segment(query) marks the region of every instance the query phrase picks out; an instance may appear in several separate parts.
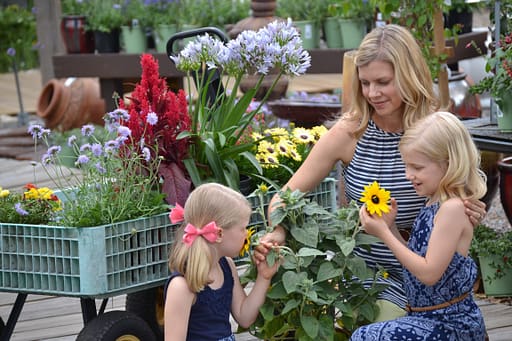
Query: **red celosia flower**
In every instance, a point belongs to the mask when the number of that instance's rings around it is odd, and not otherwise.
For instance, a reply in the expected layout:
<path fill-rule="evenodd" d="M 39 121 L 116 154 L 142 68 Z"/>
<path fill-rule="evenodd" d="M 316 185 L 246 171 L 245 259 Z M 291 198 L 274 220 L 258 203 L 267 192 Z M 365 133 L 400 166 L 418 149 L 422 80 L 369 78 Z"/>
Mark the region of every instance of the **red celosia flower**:
<path fill-rule="evenodd" d="M 120 100 L 120 108 L 127 110 L 130 117 L 124 124 L 131 129 L 132 145 L 140 147 L 140 141 L 152 149 L 153 157 L 163 157 L 158 174 L 164 178 L 163 190 L 167 193 L 167 202 L 174 204 L 178 202 L 185 204 L 179 197 L 187 196 L 190 185 L 185 177 L 185 169 L 182 160 L 186 158 L 188 153 L 189 139 L 176 139 L 182 131 L 189 131 L 191 124 L 185 92 L 181 90 L 175 93 L 169 89 L 165 78 L 159 77 L 159 67 L 158 62 L 151 54 L 142 54 L 141 60 L 142 73 L 140 82 L 136 84 L 135 88 L 129 98 L 129 105 Z M 152 111 L 156 114 L 158 121 L 153 125 L 147 124 L 147 117 Z"/>

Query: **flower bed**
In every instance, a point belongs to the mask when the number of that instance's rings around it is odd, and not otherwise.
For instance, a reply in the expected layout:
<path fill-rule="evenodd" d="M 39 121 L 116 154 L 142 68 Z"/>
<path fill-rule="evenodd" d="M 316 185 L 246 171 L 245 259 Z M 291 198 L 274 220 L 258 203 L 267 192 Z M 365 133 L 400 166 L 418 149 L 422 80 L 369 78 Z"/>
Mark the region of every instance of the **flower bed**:
<path fill-rule="evenodd" d="M 174 231 L 179 227 L 170 223 L 167 212 L 154 216 L 94 227 L 65 227 L 59 226 L 0 223 L 0 290 L 26 293 L 99 298 L 136 291 L 163 284 L 168 275 L 167 261 L 169 248 L 172 244 Z M 325 208 L 332 210 L 336 208 L 335 179 L 326 179 L 309 195 Z M 251 226 L 262 225 L 261 217 L 255 212 L 251 219 Z M 248 198 L 254 209 L 259 208 L 259 199 L 252 194 Z M 264 198 L 266 207 L 274 192 L 268 192 Z"/>

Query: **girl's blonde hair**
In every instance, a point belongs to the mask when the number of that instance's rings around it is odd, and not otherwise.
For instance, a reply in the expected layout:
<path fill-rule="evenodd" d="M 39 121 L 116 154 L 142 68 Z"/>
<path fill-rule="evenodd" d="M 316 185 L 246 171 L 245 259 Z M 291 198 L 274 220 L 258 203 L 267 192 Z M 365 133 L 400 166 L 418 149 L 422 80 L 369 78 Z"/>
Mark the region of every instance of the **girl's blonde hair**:
<path fill-rule="evenodd" d="M 453 197 L 458 197 L 464 199 L 479 199 L 483 197 L 487 190 L 485 173 L 480 168 L 480 153 L 473 141 L 471 135 L 461 121 L 454 115 L 448 112 L 435 112 L 419 121 L 406 131 L 401 139 L 399 146 L 401 153 L 404 148 L 424 155 L 433 161 L 447 164 L 447 169 L 438 187 L 438 191 L 441 202 Z"/>
<path fill-rule="evenodd" d="M 412 34 L 404 27 L 393 24 L 375 28 L 366 35 L 355 54 L 354 62 L 356 68 L 352 82 L 352 108 L 347 108 L 351 118 L 360 122 L 355 135 L 358 137 L 362 135 L 374 110 L 368 103 L 363 94 L 358 75 L 358 68 L 369 64 L 374 61 L 381 61 L 390 63 L 393 68 L 395 81 L 403 103 L 403 129 L 407 130 L 414 122 L 437 110 L 439 106 L 438 98 L 434 91 L 432 78 L 430 71 L 419 46 Z"/>
<path fill-rule="evenodd" d="M 191 192 L 184 206 L 184 220 L 175 237 L 175 241 L 169 259 L 169 267 L 171 271 L 176 271 L 182 274 L 193 292 L 199 292 L 209 283 L 208 275 L 215 258 L 214 249 L 208 241 L 201 237 L 196 238 L 190 246 L 185 244 L 182 240 L 185 226 L 189 223 L 200 229 L 207 224 L 214 221 L 219 228 L 229 229 L 248 220 L 252 211 L 250 204 L 242 194 L 226 186 L 216 183 L 208 183 L 199 186 Z"/>

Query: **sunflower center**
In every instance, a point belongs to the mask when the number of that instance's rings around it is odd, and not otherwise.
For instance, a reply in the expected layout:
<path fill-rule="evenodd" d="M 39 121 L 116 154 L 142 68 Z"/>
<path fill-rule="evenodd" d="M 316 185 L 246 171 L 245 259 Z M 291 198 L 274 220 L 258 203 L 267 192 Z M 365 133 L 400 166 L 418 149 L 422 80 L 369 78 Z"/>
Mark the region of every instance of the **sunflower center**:
<path fill-rule="evenodd" d="M 372 203 L 376 204 L 380 203 L 378 202 L 380 201 L 378 196 L 376 195 L 372 195 L 371 199 Z"/>

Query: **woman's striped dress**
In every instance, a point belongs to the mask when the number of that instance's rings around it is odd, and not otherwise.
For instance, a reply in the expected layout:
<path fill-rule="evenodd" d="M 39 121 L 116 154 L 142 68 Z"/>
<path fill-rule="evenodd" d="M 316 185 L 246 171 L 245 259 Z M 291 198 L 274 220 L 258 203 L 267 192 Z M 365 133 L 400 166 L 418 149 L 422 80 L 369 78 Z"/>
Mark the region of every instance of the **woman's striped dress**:
<path fill-rule="evenodd" d="M 415 218 L 425 203 L 425 198 L 417 195 L 410 181 L 405 178 L 405 167 L 398 149 L 398 145 L 403 133 L 388 133 L 378 128 L 373 121 L 370 121 L 365 132 L 358 142 L 351 162 L 343 167 L 343 176 L 347 201 L 354 200 L 361 204 L 359 199 L 366 185 L 376 181 L 385 189 L 391 191 L 391 196 L 397 200 L 398 208 L 396 223 L 399 229 L 410 230 Z M 364 258 L 369 267 L 376 267 L 377 263 L 389 273 L 388 279 L 380 278 L 379 282 L 389 284 L 388 289 L 381 293 L 380 298 L 390 301 L 404 308 L 406 303 L 405 293 L 403 287 L 402 267 L 384 243 L 373 244 L 370 252 L 360 248 L 355 253 Z"/>

